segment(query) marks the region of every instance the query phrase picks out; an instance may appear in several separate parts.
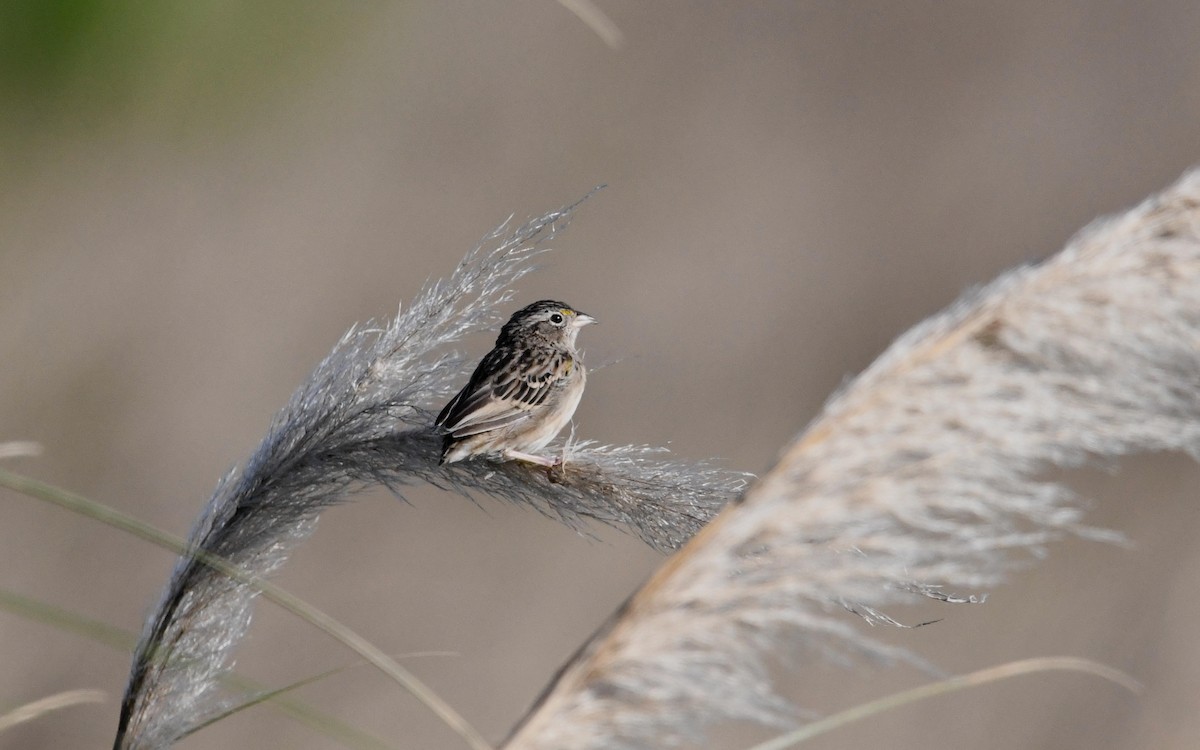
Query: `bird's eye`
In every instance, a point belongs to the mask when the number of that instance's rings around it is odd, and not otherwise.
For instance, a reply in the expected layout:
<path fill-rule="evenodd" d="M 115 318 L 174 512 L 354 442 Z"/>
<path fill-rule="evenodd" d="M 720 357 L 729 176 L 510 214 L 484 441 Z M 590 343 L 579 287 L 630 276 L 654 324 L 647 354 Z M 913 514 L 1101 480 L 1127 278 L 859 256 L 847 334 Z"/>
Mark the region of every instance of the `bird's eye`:
<path fill-rule="evenodd" d="M 549 318 L 550 322 L 556 325 L 561 325 L 564 321 L 564 316 L 559 313 L 554 313 Z"/>

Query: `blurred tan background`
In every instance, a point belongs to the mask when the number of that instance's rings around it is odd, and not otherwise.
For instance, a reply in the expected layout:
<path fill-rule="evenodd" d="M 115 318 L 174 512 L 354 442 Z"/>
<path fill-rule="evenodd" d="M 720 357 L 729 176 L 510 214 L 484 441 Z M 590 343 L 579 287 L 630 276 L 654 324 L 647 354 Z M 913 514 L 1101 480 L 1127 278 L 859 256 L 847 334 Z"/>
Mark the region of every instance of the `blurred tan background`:
<path fill-rule="evenodd" d="M 13 0 L 0 17 L 0 440 L 37 439 L 46 455 L 4 463 L 184 535 L 220 475 L 250 454 L 274 413 L 347 326 L 391 313 L 513 211 L 522 219 L 572 201 L 601 181 L 610 185 L 582 208 L 544 271 L 524 281 L 518 302 L 558 296 L 602 320 L 582 337 L 591 364 L 620 360 L 594 373 L 576 419 L 580 438 L 669 445 L 682 458 L 722 457 L 731 468 L 761 472 L 843 379 L 863 368 L 895 335 L 1006 268 L 1056 251 L 1077 228 L 1165 186 L 1200 157 L 1200 5 L 1193 2 L 793 3 L 601 2 L 626 39 L 615 51 L 556 1 L 473 3 L 161 2 L 152 10 L 96 0 Z M 1129 532 L 1132 549 L 1069 542 L 979 606 L 897 611 L 906 620 L 945 618 L 931 627 L 882 634 L 957 672 L 1047 653 L 1089 657 L 1129 671 L 1148 685 L 1139 698 L 1088 677 L 1053 674 L 981 689 L 879 717 L 809 744 L 817 748 L 1196 748 L 1200 734 L 1199 470 L 1183 457 L 1162 456 L 1072 475 L 1074 486 L 1096 499 L 1092 520 Z M 379 491 L 330 512 L 279 580 L 393 653 L 449 649 L 459 656 L 415 659 L 409 666 L 497 741 L 577 644 L 661 561 L 636 541 L 606 529 L 591 540 L 527 511 L 416 488 L 406 505 Z M 135 631 L 165 581 L 172 559 L 160 549 L 6 491 L 0 494 L 0 585 Z M 0 748 L 96 748 L 111 742 L 128 655 L 0 612 L 0 707 L 83 686 L 108 690 L 107 704 L 75 708 L 0 735 Z M 304 699 L 403 748 L 461 748 L 459 740 L 394 685 L 362 668 L 303 690 Z M 352 661 L 354 656 L 269 606 L 260 606 L 237 668 L 274 685 Z M 911 670 L 804 666 L 792 693 L 805 707 L 827 713 L 927 680 Z M 260 707 L 199 733 L 181 748 L 326 748 L 332 741 Z"/>

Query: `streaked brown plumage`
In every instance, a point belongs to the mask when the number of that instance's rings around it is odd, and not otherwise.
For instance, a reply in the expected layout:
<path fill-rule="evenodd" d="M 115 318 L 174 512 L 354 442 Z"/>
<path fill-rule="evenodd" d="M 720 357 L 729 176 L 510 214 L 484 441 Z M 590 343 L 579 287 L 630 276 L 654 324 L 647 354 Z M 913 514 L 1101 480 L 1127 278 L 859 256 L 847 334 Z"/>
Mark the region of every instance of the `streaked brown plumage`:
<path fill-rule="evenodd" d="M 523 460 L 546 466 L 556 466 L 558 459 L 537 455 L 570 421 L 584 390 L 587 375 L 574 345 L 579 329 L 596 320 L 559 301 L 542 300 L 517 311 L 503 327 L 493 349 L 480 362 L 466 386 L 441 410 L 434 424 L 446 433 L 440 463 L 450 463 L 481 454 L 497 453 L 507 459 Z"/>

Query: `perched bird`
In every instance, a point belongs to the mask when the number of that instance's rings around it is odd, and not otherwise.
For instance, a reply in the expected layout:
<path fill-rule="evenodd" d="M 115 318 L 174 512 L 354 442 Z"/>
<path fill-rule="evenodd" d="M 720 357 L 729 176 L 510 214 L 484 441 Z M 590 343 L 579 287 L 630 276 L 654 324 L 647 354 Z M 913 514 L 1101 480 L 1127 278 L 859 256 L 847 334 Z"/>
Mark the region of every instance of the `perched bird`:
<path fill-rule="evenodd" d="M 509 460 L 517 459 L 548 467 L 556 466 L 562 459 L 537 455 L 572 418 L 584 390 L 587 375 L 574 345 L 580 328 L 596 322 L 594 318 L 558 301 L 542 300 L 517 311 L 502 328 L 494 347 L 480 362 L 466 386 L 440 411 L 434 425 L 445 433 L 440 464 L 452 463 L 474 455 L 497 453 Z"/>

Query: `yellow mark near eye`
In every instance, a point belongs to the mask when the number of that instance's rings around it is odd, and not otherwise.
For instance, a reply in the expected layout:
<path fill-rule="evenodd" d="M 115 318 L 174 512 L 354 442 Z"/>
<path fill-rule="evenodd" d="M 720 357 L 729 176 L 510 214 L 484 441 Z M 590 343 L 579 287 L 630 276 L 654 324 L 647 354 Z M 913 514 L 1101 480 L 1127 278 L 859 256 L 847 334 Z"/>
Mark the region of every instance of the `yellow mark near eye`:
<path fill-rule="evenodd" d="M 564 315 L 570 316 L 572 315 L 576 315 L 574 311 L 566 308 L 562 308 L 559 312 L 560 312 Z"/>

